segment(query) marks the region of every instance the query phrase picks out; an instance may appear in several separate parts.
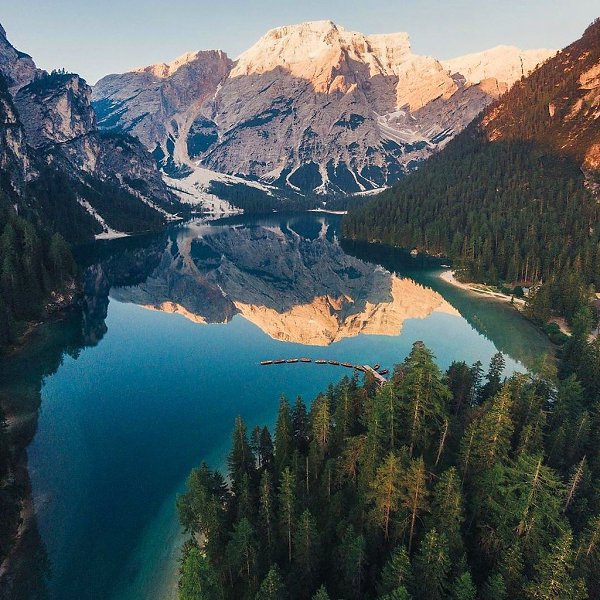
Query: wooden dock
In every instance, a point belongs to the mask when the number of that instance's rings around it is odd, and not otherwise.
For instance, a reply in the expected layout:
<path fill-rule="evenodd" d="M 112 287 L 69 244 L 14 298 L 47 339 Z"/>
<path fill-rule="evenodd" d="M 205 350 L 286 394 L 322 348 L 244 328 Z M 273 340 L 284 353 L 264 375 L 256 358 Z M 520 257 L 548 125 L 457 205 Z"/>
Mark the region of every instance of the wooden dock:
<path fill-rule="evenodd" d="M 388 380 L 369 365 L 364 365 L 363 368 L 366 372 L 370 373 L 380 385 L 384 385 Z"/>
<path fill-rule="evenodd" d="M 325 365 L 338 366 L 346 368 L 350 368 L 361 372 L 371 374 L 379 385 L 381 386 L 388 382 L 386 378 L 374 368 L 369 365 L 356 365 L 346 362 L 342 362 L 335 360 L 329 360 L 319 359 L 313 360 L 305 357 L 297 359 L 297 358 L 284 359 L 266 360 L 259 362 L 260 366 L 283 364 L 291 364 L 310 363 L 320 365 Z"/>

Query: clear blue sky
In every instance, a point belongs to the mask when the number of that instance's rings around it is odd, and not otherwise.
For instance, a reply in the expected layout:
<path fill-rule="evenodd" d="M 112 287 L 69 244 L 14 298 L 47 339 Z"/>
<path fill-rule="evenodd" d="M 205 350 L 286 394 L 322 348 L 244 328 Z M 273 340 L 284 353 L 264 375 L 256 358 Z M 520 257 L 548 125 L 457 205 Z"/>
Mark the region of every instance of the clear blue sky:
<path fill-rule="evenodd" d="M 347 28 L 367 33 L 407 31 L 411 36 L 414 51 L 444 59 L 502 44 L 511 44 L 526 48 L 561 48 L 578 37 L 586 26 L 600 13 L 599 0 L 265 0 L 21 0 L 14 2 L 2 2 L 0 20 L 13 44 L 19 49 L 32 55 L 40 67 L 48 69 L 61 67 L 82 74 L 91 84 L 105 74 L 124 71 L 137 66 L 169 61 L 189 50 L 221 49 L 234 57 L 251 45 L 267 30 L 277 26 L 311 20 L 330 19 Z"/>

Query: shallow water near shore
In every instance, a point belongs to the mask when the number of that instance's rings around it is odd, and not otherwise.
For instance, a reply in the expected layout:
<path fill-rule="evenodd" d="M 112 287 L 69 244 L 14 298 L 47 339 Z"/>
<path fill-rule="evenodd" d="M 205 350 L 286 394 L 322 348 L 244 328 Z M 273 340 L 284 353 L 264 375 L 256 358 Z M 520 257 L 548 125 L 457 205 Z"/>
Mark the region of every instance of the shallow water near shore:
<path fill-rule="evenodd" d="M 223 467 L 234 419 L 240 413 L 250 429 L 258 424 L 273 425 L 280 395 L 311 401 L 319 392 L 352 372 L 340 367 L 302 363 L 260 366 L 260 360 L 308 356 L 391 368 L 408 354 L 414 341 L 421 340 L 432 349 L 443 369 L 455 360 L 488 362 L 497 349 L 506 355 L 507 372 L 529 368 L 550 346 L 544 337 L 507 305 L 470 295 L 439 280 L 438 271 L 379 248 L 338 243 L 339 217 L 314 213 L 186 224 L 160 236 L 102 243 L 86 256 L 86 300 L 83 315 L 54 326 L 57 339 L 64 333 L 65 345 L 60 362 L 42 352 L 31 360 L 55 360 L 51 369 L 6 368 L 11 390 L 36 390 L 43 378 L 37 430 L 28 451 L 31 482 L 40 536 L 49 564 L 47 597 L 53 600 L 140 599 L 164 600 L 174 594 L 179 546 L 183 538 L 176 520 L 175 497 L 183 490 L 188 472 L 203 459 L 214 467 Z"/>

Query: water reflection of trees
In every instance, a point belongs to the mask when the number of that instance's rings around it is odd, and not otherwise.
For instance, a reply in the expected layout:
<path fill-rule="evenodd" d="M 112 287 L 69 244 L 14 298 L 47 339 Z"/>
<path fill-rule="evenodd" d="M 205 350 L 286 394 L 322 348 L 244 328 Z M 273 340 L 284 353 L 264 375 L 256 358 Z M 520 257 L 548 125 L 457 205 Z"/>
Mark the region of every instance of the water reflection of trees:
<path fill-rule="evenodd" d="M 435 291 L 443 295 L 445 299 L 459 311 L 461 315 L 478 333 L 492 342 L 498 350 L 521 362 L 529 369 L 536 369 L 541 355 L 546 353 L 553 354 L 554 350 L 547 337 L 511 308 L 494 300 L 480 298 L 476 295 L 467 293 L 442 281 L 437 275 L 443 261 L 435 258 L 420 255 L 415 259 L 405 250 L 380 244 L 370 244 L 365 242 L 344 240 L 341 245 L 347 253 L 364 261 L 380 265 L 392 272 L 400 272 L 430 287 Z"/>

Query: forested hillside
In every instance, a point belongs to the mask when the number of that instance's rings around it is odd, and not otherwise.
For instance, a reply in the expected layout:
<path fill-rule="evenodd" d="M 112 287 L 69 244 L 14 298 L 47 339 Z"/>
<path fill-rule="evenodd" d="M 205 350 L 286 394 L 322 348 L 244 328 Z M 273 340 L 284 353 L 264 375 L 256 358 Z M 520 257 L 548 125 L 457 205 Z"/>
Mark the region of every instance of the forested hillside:
<path fill-rule="evenodd" d="M 500 280 L 534 285 L 575 275 L 576 283 L 573 293 L 577 295 L 590 284 L 600 289 L 599 207 L 594 193 L 600 133 L 598 104 L 600 100 L 600 21 L 595 21 L 579 40 L 548 61 L 514 87 L 419 171 L 350 214 L 344 221 L 343 232 L 346 237 L 373 240 L 451 257 L 467 270 L 467 276 L 475 280 L 495 283 Z M 561 299 L 553 294 L 551 300 L 554 309 L 561 311 Z"/>
<path fill-rule="evenodd" d="M 228 479 L 204 465 L 191 473 L 187 492 L 178 499 L 179 519 L 191 535 L 183 550 L 179 594 L 181 600 L 228 598 L 266 600 L 339 598 L 497 600 L 511 598 L 543 600 L 597 598 L 600 593 L 600 503 L 597 484 L 600 474 L 598 392 L 598 345 L 576 335 L 568 344 L 558 387 L 544 379 L 553 374 L 547 366 L 541 376 L 515 375 L 503 381 L 503 355 L 495 355 L 484 378 L 481 364 L 453 363 L 444 374 L 436 365 L 430 351 L 418 341 L 407 358 L 396 367 L 391 381 L 380 388 L 367 376 L 364 386 L 348 378 L 315 399 L 309 412 L 299 397 L 292 406 L 282 398 L 274 432 L 257 426 L 249 435 L 241 418 L 236 421 L 228 463 Z"/>
<path fill-rule="evenodd" d="M 0 348 L 17 340 L 20 324 L 37 319 L 44 313 L 47 303 L 65 304 L 65 297 L 69 298 L 74 290 L 75 267 L 68 244 L 59 234 L 51 234 L 38 228 L 30 222 L 17 216 L 11 208 L 6 205 L 0 195 Z"/>
<path fill-rule="evenodd" d="M 573 156 L 577 163 L 591 169 L 600 169 L 600 142 L 598 124 L 600 97 L 600 19 L 596 19 L 586 30 L 580 39 L 574 42 L 527 77 L 516 83 L 510 91 L 485 113 L 482 123 L 489 140 L 530 140 L 561 155 Z"/>

